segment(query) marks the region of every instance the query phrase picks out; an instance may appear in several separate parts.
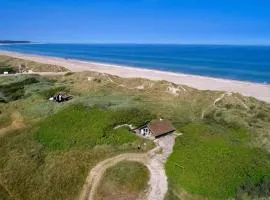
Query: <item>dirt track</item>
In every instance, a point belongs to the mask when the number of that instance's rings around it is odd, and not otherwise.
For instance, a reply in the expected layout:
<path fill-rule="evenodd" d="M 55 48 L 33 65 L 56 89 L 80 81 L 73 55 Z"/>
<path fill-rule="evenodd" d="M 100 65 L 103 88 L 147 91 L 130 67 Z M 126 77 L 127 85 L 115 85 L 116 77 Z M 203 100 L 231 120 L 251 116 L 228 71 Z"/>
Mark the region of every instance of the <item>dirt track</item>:
<path fill-rule="evenodd" d="M 134 161 L 139 162 L 147 166 L 150 173 L 149 188 L 146 199 L 151 200 L 160 200 L 164 199 L 166 193 L 168 188 L 167 179 L 164 168 L 164 164 L 167 158 L 171 154 L 174 143 L 175 138 L 173 135 L 169 135 L 156 140 L 157 147 L 149 152 L 143 154 L 137 153 L 128 153 L 119 155 L 105 160 L 99 163 L 93 168 L 92 168 L 87 177 L 84 185 L 79 197 L 79 200 L 93 200 L 95 193 L 102 178 L 106 170 L 111 167 L 122 161 Z"/>

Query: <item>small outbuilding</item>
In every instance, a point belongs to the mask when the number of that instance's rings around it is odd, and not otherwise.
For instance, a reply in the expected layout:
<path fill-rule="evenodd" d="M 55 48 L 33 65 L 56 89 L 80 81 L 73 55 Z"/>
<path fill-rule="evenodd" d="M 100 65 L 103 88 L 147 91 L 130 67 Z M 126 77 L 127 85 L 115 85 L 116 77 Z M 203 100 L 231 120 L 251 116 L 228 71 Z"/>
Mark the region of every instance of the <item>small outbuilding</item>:
<path fill-rule="evenodd" d="M 57 102 L 59 103 L 67 101 L 73 98 L 71 97 L 73 96 L 67 95 L 67 94 L 63 92 L 61 92 L 57 93 L 57 94 L 50 98 L 48 99 L 51 101 Z"/>
<path fill-rule="evenodd" d="M 174 126 L 172 125 L 171 121 L 165 119 L 162 119 L 158 120 L 153 120 L 144 124 L 138 128 L 132 129 L 132 132 L 139 134 L 146 137 L 153 138 L 157 138 L 167 134 L 169 134 L 175 131 L 176 130 Z"/>

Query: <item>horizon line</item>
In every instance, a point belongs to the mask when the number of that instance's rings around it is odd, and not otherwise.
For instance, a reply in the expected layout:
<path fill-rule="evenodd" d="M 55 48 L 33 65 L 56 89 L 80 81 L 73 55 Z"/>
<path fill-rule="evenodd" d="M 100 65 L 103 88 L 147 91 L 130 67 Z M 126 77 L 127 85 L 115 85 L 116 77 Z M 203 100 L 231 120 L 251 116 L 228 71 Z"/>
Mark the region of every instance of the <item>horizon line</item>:
<path fill-rule="evenodd" d="M 247 43 L 224 43 L 174 43 L 168 42 L 152 43 L 144 42 L 146 43 L 140 42 L 40 42 L 28 40 L 25 40 L 31 42 L 29 43 L 12 43 L 15 44 L 25 44 L 23 45 L 32 44 L 71 44 L 76 44 L 95 45 L 191 45 L 189 46 L 196 45 L 202 45 L 225 46 L 270 46 L 270 43 L 265 44 L 257 43 L 259 44 L 253 43 L 255 44 Z M 16 41 L 20 42 L 22 40 L 9 40 L 17 42 Z"/>

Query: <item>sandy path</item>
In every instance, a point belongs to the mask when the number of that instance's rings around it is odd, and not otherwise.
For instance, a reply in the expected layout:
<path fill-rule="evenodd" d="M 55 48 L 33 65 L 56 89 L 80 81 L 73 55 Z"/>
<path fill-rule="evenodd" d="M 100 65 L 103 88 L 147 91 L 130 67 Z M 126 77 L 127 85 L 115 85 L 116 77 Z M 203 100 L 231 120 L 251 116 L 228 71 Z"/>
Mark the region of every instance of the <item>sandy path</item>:
<path fill-rule="evenodd" d="M 95 192 L 106 170 L 111 167 L 122 161 L 126 160 L 127 161 L 134 161 L 142 163 L 146 163 L 147 159 L 146 158 L 146 154 L 126 153 L 128 154 L 122 154 L 105 160 L 101 162 L 92 169 L 91 170 L 86 180 L 79 198 L 81 200 L 90 199 L 90 200 L 94 199 Z"/>
<path fill-rule="evenodd" d="M 270 84 L 263 84 L 231 80 L 201 76 L 184 74 L 180 73 L 176 73 L 154 70 L 114 65 L 109 64 L 105 64 L 69 59 L 60 58 L 45 56 L 25 54 L 18 53 L 5 51 L 0 51 L 0 54 L 18 58 L 30 60 L 46 64 L 51 64 L 65 67 L 71 71 L 77 72 L 86 71 L 93 71 L 115 75 L 122 77 L 131 78 L 139 77 L 154 80 L 166 80 L 178 84 L 182 84 L 199 89 L 204 90 L 211 90 L 233 92 L 237 92 L 242 94 L 246 96 L 251 96 L 264 101 L 270 102 Z"/>
<path fill-rule="evenodd" d="M 95 193 L 102 178 L 106 170 L 111 167 L 122 161 L 134 161 L 139 162 L 147 166 L 149 170 L 150 174 L 149 187 L 149 191 L 147 194 L 147 200 L 163 200 L 167 191 L 168 187 L 167 178 L 165 173 L 164 164 L 167 158 L 171 154 L 172 150 L 174 144 L 175 136 L 169 135 L 156 140 L 157 147 L 149 152 L 143 154 L 137 153 L 128 153 L 119 155 L 105 160 L 99 163 L 93 168 L 92 168 L 87 177 L 84 185 L 79 197 L 79 200 L 93 200 Z"/>
<path fill-rule="evenodd" d="M 147 166 L 150 172 L 149 188 L 149 192 L 147 196 L 147 200 L 163 200 L 168 189 L 168 185 L 166 173 L 164 167 L 164 165 L 168 157 L 172 152 L 175 141 L 175 136 L 173 135 L 168 135 L 157 140 L 157 150 L 161 150 L 161 153 L 157 153 L 153 151 L 147 154 L 150 158 L 149 162 Z"/>

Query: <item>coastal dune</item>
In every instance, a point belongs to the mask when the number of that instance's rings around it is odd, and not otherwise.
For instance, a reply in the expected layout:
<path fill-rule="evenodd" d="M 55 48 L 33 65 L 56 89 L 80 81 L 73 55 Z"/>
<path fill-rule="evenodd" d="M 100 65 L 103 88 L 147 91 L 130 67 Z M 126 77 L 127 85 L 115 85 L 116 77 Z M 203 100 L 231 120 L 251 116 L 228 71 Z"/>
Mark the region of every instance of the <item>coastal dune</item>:
<path fill-rule="evenodd" d="M 219 91 L 236 92 L 240 93 L 245 96 L 255 97 L 260 100 L 270 103 L 270 84 L 263 84 L 248 82 L 209 77 L 177 73 L 162 71 L 146 69 L 123 66 L 108 64 L 93 62 L 83 61 L 72 59 L 67 59 L 54 57 L 35 55 L 25 54 L 6 51 L 0 51 L 0 55 L 4 55 L 38 62 L 46 64 L 50 64 L 62 66 L 74 72 L 93 71 L 115 75 L 122 77 L 129 78 L 133 78 L 137 77 L 149 79 L 154 80 L 164 80 L 172 82 L 177 84 L 181 84 L 196 88 L 202 90 L 212 90 Z"/>

